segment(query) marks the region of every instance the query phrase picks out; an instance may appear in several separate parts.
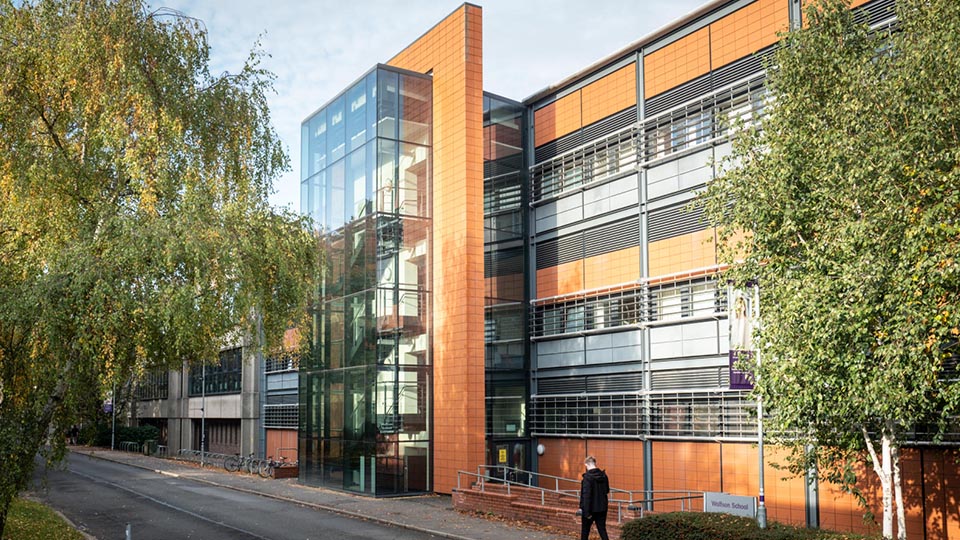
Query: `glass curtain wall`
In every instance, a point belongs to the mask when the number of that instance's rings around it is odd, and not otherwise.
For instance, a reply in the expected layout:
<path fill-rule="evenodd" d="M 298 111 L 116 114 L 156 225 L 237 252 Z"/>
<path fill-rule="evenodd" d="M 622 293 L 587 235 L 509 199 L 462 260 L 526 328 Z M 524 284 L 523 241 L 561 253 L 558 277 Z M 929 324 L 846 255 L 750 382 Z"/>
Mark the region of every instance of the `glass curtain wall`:
<path fill-rule="evenodd" d="M 319 229 L 326 258 L 311 333 L 312 351 L 300 366 L 300 479 L 303 483 L 377 496 L 423 492 L 431 489 L 429 468 L 431 392 L 430 323 L 431 289 L 430 285 L 432 81 L 429 77 L 379 66 L 302 123 L 301 212 L 312 217 Z"/>
<path fill-rule="evenodd" d="M 484 208 L 485 236 L 485 341 L 487 462 L 492 465 L 500 465 L 529 470 L 529 438 L 526 419 L 528 398 L 528 358 L 526 341 L 527 299 L 524 249 L 526 194 L 525 171 L 522 151 L 523 121 L 523 107 L 519 104 L 485 93 L 484 100 Z"/>

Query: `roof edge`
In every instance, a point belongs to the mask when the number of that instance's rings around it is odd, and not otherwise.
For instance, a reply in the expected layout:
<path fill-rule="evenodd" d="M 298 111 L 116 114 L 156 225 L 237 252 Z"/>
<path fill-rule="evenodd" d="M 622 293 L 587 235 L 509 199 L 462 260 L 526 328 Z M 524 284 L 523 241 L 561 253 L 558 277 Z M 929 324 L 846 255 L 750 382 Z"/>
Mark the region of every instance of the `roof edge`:
<path fill-rule="evenodd" d="M 711 0 L 702 6 L 676 20 L 661 27 L 633 42 L 621 49 L 598 60 L 584 68 L 568 76 L 556 83 L 550 85 L 521 100 L 524 105 L 529 106 L 535 102 L 618 60 L 628 54 L 635 52 L 644 46 L 673 32 L 726 4 L 731 3 L 732 0 Z"/>

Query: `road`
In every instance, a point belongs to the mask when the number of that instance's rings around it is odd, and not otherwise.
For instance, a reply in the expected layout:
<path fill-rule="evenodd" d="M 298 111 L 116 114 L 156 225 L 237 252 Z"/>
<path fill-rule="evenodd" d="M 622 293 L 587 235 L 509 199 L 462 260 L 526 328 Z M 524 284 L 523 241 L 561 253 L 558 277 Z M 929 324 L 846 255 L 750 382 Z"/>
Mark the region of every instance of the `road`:
<path fill-rule="evenodd" d="M 131 526 L 131 539 L 136 540 L 200 539 L 205 540 L 371 539 L 396 540 L 418 540 L 436 537 L 418 532 L 365 521 L 280 501 L 196 482 L 180 477 L 172 477 L 78 454 L 69 454 L 61 468 L 45 470 L 39 466 L 34 481 L 33 492 L 41 500 L 60 511 L 85 532 L 101 540 L 124 539 L 127 523 Z"/>

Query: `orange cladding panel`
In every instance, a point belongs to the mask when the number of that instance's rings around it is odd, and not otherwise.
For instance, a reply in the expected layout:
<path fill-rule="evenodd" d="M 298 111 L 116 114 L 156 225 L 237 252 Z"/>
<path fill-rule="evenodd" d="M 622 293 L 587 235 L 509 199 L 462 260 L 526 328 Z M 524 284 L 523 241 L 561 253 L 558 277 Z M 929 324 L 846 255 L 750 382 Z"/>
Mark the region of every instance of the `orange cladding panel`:
<path fill-rule="evenodd" d="M 806 522 L 805 506 L 806 502 L 805 481 L 803 477 L 794 476 L 780 466 L 786 465 L 789 454 L 786 449 L 766 445 L 764 454 L 765 496 L 769 519 L 777 522 L 803 526 Z M 745 443 L 723 443 L 722 448 L 722 491 L 737 495 L 757 496 L 759 489 L 758 454 L 756 445 Z"/>
<path fill-rule="evenodd" d="M 538 457 L 538 471 L 543 474 L 570 479 L 579 479 L 583 471 L 583 461 L 586 456 L 586 441 L 581 439 L 540 439 L 539 443 L 544 445 L 544 454 Z M 573 486 L 561 486 L 561 489 L 573 489 Z"/>
<path fill-rule="evenodd" d="M 711 266 L 717 264 L 715 235 L 713 227 L 704 230 L 691 233 L 650 243 L 648 248 L 649 254 L 649 275 L 654 277 L 699 268 Z"/>
<path fill-rule="evenodd" d="M 653 490 L 672 490 L 721 491 L 720 468 L 721 453 L 720 445 L 715 443 L 705 443 L 662 441 L 654 441 L 652 461 L 653 467 Z M 655 504 L 654 510 L 658 512 L 680 511 L 680 501 L 669 501 Z"/>
<path fill-rule="evenodd" d="M 534 114 L 534 132 L 535 146 L 539 146 L 577 130 L 582 127 L 581 106 L 581 92 L 579 90 L 558 99 L 552 103 L 537 110 Z"/>
<path fill-rule="evenodd" d="M 640 278 L 640 248 L 637 246 L 595 256 L 584 259 L 584 281 L 583 288 L 588 290 L 605 286 L 635 281 Z"/>
<path fill-rule="evenodd" d="M 389 65 L 422 73 L 432 72 L 433 81 L 433 156 L 432 207 L 433 242 L 432 247 L 433 327 L 433 490 L 448 494 L 456 485 L 458 470 L 473 470 L 485 461 L 484 319 L 483 216 L 482 35 L 481 7 L 464 4 L 391 60 Z"/>
<path fill-rule="evenodd" d="M 598 467 L 604 470 L 608 474 L 611 488 L 635 491 L 643 490 L 643 444 L 639 441 L 592 439 L 586 441 L 585 455 L 591 455 L 596 458 Z M 583 473 L 583 465 L 581 464 L 579 472 Z"/>
<path fill-rule="evenodd" d="M 636 64 L 630 64 L 588 85 L 582 89 L 582 122 L 585 126 L 632 106 L 636 106 Z"/>
<path fill-rule="evenodd" d="M 709 28 L 705 27 L 645 56 L 644 61 L 644 94 L 647 99 L 662 92 L 706 73 L 710 70 L 710 41 Z"/>
<path fill-rule="evenodd" d="M 579 291 L 584 288 L 584 260 L 578 260 L 552 267 L 537 270 L 536 277 L 536 298 L 545 298 Z"/>
<path fill-rule="evenodd" d="M 748 55 L 776 42 L 778 39 L 777 32 L 789 29 L 789 3 L 785 0 L 758 0 L 724 17 L 710 25 L 710 51 L 712 59 L 712 69 L 716 69 L 733 61 Z"/>
<path fill-rule="evenodd" d="M 643 442 L 637 441 L 590 439 L 563 439 L 543 438 L 538 441 L 545 447 L 544 454 L 538 458 L 539 473 L 573 480 L 578 484 L 585 469 L 583 462 L 586 456 L 591 455 L 596 458 L 598 467 L 602 469 L 608 474 L 612 488 L 638 491 L 643 489 Z M 575 489 L 577 484 L 565 485 L 561 482 L 560 489 Z"/>

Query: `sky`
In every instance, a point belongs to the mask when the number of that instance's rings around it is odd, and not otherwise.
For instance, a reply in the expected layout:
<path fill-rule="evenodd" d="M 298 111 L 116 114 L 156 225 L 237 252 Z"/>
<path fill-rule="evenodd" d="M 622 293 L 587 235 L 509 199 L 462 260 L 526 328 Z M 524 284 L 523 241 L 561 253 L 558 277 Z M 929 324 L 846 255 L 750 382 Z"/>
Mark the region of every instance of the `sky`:
<path fill-rule="evenodd" d="M 275 74 L 275 94 L 268 97 L 272 121 L 289 154 L 292 170 L 275 181 L 270 204 L 299 211 L 300 124 L 304 119 L 378 63 L 384 63 L 461 5 L 461 0 L 268 0 L 149 0 L 151 8 L 168 7 L 202 20 L 209 34 L 211 73 L 238 72 L 256 44 L 268 55 L 261 65 Z M 705 4 L 708 0 L 577 0 L 472 0 L 483 8 L 484 90 L 519 101 L 613 53 Z"/>

